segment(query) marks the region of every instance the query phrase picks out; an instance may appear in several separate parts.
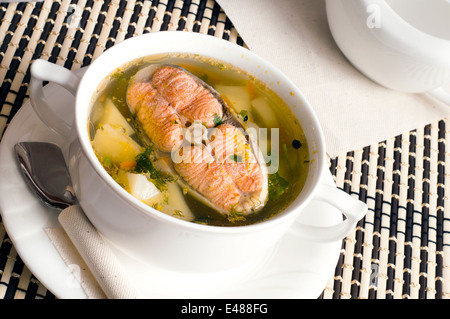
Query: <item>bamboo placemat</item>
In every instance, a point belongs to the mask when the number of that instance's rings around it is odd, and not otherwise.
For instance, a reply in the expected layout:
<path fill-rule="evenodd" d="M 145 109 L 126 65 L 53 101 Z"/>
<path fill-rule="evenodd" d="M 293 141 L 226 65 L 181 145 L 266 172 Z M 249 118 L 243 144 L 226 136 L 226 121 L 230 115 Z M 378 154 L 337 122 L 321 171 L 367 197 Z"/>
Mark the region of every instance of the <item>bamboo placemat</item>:
<path fill-rule="evenodd" d="M 328 299 L 351 298 L 450 298 L 450 205 L 449 201 L 450 181 L 445 169 L 450 163 L 450 156 L 446 149 L 450 135 L 449 125 L 445 119 L 425 127 L 329 160 L 330 168 L 338 187 L 367 203 L 370 211 L 352 233 L 344 240 L 334 276 L 330 278 L 320 298 Z M 29 66 L 34 59 L 43 58 L 74 70 L 87 65 L 106 49 L 127 38 L 144 33 L 168 30 L 180 30 L 204 33 L 244 45 L 232 23 L 214 0 L 92 1 L 47 0 L 43 2 L 15 3 L 0 3 L 0 137 L 16 113 L 28 98 Z M 0 219 L 0 298 L 55 298 L 31 273 L 18 256 Z"/>
<path fill-rule="evenodd" d="M 449 206 L 450 180 L 445 168 L 450 164 L 450 154 L 446 148 L 450 141 L 449 122 L 445 119 L 418 129 L 330 160 L 330 169 L 334 176 L 337 186 L 368 204 L 369 210 L 367 215 L 357 226 L 354 232 L 343 241 L 341 253 L 334 277 L 328 283 L 322 295 L 326 298 L 410 298 L 417 299 L 450 298 L 450 211 Z"/>

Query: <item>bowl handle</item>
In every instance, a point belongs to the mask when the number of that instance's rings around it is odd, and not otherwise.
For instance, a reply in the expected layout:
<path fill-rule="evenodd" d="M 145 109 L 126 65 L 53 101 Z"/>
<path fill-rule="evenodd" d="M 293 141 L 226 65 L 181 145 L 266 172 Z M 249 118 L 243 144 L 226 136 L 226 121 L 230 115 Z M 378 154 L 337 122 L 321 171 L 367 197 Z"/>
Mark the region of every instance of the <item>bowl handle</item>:
<path fill-rule="evenodd" d="M 41 59 L 38 59 L 32 63 L 30 71 L 31 71 L 30 90 L 30 100 L 34 110 L 42 121 L 51 129 L 56 132 L 67 138 L 71 135 L 73 123 L 67 124 L 65 120 L 59 116 L 52 105 L 48 103 L 43 91 L 42 81 L 49 81 L 57 83 L 69 91 L 75 97 L 80 80 L 80 79 L 76 74 L 63 67 Z M 66 111 L 74 113 L 74 109 Z"/>
<path fill-rule="evenodd" d="M 296 220 L 290 230 L 294 234 L 303 238 L 316 242 L 321 242 L 325 243 L 330 242 L 339 241 L 346 237 L 355 227 L 358 221 L 364 217 L 367 212 L 367 205 L 358 199 L 331 185 L 323 183 L 318 186 L 317 192 L 313 200 L 328 203 L 342 213 L 346 218 L 341 222 L 335 225 L 329 226 L 318 226 L 308 225 Z"/>

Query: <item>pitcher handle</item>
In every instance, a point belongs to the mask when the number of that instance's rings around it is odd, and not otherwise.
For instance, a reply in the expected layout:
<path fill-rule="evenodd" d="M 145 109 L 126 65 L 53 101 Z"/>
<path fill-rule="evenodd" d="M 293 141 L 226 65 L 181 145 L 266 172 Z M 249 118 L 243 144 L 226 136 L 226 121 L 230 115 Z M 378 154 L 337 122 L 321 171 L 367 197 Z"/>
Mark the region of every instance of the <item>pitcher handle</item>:
<path fill-rule="evenodd" d="M 60 85 L 69 91 L 72 95 L 76 96 L 77 89 L 81 78 L 71 71 L 63 67 L 41 59 L 38 59 L 32 63 L 30 71 L 31 71 L 30 90 L 30 101 L 34 110 L 40 119 L 52 130 L 67 138 L 70 137 L 72 131 L 73 123 L 69 124 L 62 118 L 57 113 L 52 105 L 47 100 L 44 94 L 42 81 L 49 81 Z M 74 109 L 71 109 L 70 112 L 74 113 Z"/>
<path fill-rule="evenodd" d="M 319 185 L 317 193 L 313 199 L 330 204 L 345 216 L 347 218 L 336 225 L 328 226 L 317 226 L 307 225 L 298 221 L 297 220 L 289 230 L 298 236 L 312 241 L 325 243 L 339 241 L 346 237 L 355 227 L 358 221 L 364 217 L 367 212 L 367 205 L 358 199 L 331 185 L 323 183 Z"/>

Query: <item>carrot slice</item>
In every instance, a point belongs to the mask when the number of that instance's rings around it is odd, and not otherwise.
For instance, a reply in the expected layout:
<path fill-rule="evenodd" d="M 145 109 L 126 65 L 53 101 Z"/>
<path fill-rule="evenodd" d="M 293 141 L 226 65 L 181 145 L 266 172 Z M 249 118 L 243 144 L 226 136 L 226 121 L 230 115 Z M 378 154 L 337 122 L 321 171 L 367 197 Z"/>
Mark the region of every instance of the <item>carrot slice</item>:
<path fill-rule="evenodd" d="M 136 161 L 128 161 L 120 163 L 120 169 L 128 170 L 134 168 L 136 165 Z"/>

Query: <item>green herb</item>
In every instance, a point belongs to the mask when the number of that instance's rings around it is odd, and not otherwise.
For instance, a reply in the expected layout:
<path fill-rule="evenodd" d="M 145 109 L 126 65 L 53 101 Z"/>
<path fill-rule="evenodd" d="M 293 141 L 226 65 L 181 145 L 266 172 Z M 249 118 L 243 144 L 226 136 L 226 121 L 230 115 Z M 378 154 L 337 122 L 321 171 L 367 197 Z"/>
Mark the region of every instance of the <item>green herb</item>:
<path fill-rule="evenodd" d="M 244 122 L 248 120 L 248 112 L 247 110 L 244 110 L 240 111 L 239 115 L 241 116 Z"/>
<path fill-rule="evenodd" d="M 110 168 L 112 164 L 112 157 L 110 156 L 103 156 L 101 159 L 102 165 L 106 168 Z"/>
<path fill-rule="evenodd" d="M 128 106 L 125 98 L 126 94 L 126 91 L 128 87 L 128 77 L 126 73 L 122 71 L 116 71 L 112 76 L 114 89 L 113 89 L 108 93 L 111 97 L 111 99 L 123 115 L 128 113 Z"/>
<path fill-rule="evenodd" d="M 289 182 L 287 181 L 276 172 L 277 173 L 271 174 L 269 175 L 268 182 L 268 190 L 269 200 L 272 201 L 278 199 L 286 190 L 289 185 Z"/>
<path fill-rule="evenodd" d="M 112 74 L 112 78 L 116 79 L 120 79 L 124 77 L 125 75 L 126 74 L 122 71 L 118 71 Z"/>
<path fill-rule="evenodd" d="M 160 191 L 164 191 L 166 188 L 166 182 L 167 182 L 172 180 L 171 176 L 164 176 L 162 172 L 156 169 L 153 164 L 150 157 L 154 150 L 152 145 L 148 145 L 142 153 L 138 154 L 135 159 L 136 161 L 136 165 L 134 168 L 134 172 L 139 173 L 148 173 L 151 179 L 155 181 L 155 185 Z"/>
<path fill-rule="evenodd" d="M 173 215 L 175 216 L 184 217 L 184 215 L 181 210 L 174 210 L 174 211 Z"/>
<path fill-rule="evenodd" d="M 242 156 L 235 154 L 231 155 L 230 157 L 233 161 L 238 163 L 242 163 Z"/>
<path fill-rule="evenodd" d="M 219 114 L 215 113 L 214 118 L 214 125 L 215 127 L 221 124 L 222 124 L 222 119 L 217 115 Z"/>
<path fill-rule="evenodd" d="M 245 221 L 246 219 L 242 212 L 237 211 L 233 205 L 227 217 L 228 220 L 233 223 L 237 221 Z"/>
<path fill-rule="evenodd" d="M 114 164 L 112 161 L 112 157 L 110 156 L 100 156 L 100 155 L 96 153 L 96 155 L 98 159 L 101 163 L 104 168 L 108 173 L 110 175 L 115 179 L 115 177 L 118 173 L 119 169 L 119 166 Z"/>
<path fill-rule="evenodd" d="M 149 139 L 147 135 L 144 131 L 142 126 L 137 117 L 138 116 L 132 115 L 131 114 L 130 120 L 130 124 L 133 128 L 135 133 L 136 140 L 140 142 L 138 143 L 145 145 L 149 143 Z"/>
<path fill-rule="evenodd" d="M 136 165 L 134 169 L 136 173 L 149 173 L 151 174 L 155 169 L 152 162 L 151 161 L 150 156 L 153 151 L 153 146 L 147 146 L 142 153 L 138 154 L 135 159 L 136 161 Z"/>

